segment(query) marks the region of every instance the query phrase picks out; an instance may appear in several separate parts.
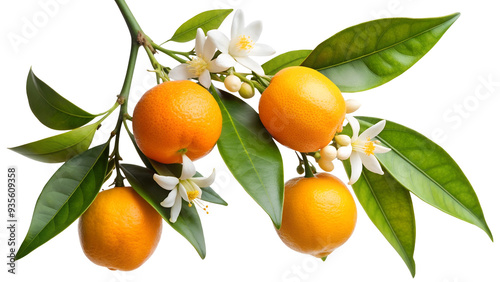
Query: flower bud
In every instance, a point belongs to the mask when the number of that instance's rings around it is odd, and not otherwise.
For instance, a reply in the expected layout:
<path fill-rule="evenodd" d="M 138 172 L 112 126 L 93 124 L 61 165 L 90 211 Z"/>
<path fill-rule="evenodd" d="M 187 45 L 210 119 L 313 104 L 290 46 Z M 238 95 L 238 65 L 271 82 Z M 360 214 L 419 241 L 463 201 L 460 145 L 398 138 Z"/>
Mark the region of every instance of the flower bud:
<path fill-rule="evenodd" d="M 349 136 L 345 135 L 338 135 L 336 136 L 335 137 L 335 141 L 338 145 L 342 146 L 346 146 L 350 145 L 351 141 L 351 138 Z"/>
<path fill-rule="evenodd" d="M 337 156 L 337 152 L 336 148 L 330 145 L 328 145 L 326 146 L 320 150 L 320 153 L 321 159 L 332 160 L 334 160 Z"/>
<path fill-rule="evenodd" d="M 346 107 L 346 113 L 349 114 L 354 112 L 360 108 L 361 104 L 359 101 L 353 99 L 349 99 L 345 101 Z"/>
<path fill-rule="evenodd" d="M 314 157 L 317 162 L 321 157 L 321 155 L 319 151 L 318 151 L 314 153 Z"/>
<path fill-rule="evenodd" d="M 302 164 L 301 164 L 297 166 L 296 170 L 298 174 L 303 174 L 305 171 L 304 166 L 303 168 Z"/>
<path fill-rule="evenodd" d="M 321 158 L 318 162 L 319 167 L 323 170 L 327 172 L 331 172 L 334 168 L 334 165 L 332 161 L 330 160 L 324 159 L 326 158 Z"/>
<path fill-rule="evenodd" d="M 231 92 L 236 92 L 240 90 L 241 86 L 241 80 L 236 75 L 232 75 L 227 76 L 224 81 L 224 84 L 227 90 Z"/>
<path fill-rule="evenodd" d="M 245 82 L 241 84 L 241 88 L 239 89 L 239 93 L 243 98 L 248 99 L 253 97 L 255 93 L 255 91 L 252 85 L 249 84 Z"/>
<path fill-rule="evenodd" d="M 314 173 L 312 174 L 316 174 L 317 172 L 316 167 L 313 165 L 310 166 L 312 172 Z"/>
<path fill-rule="evenodd" d="M 337 158 L 340 160 L 345 160 L 349 158 L 352 152 L 352 146 L 350 145 L 346 146 L 344 146 L 340 147 L 337 151 Z"/>

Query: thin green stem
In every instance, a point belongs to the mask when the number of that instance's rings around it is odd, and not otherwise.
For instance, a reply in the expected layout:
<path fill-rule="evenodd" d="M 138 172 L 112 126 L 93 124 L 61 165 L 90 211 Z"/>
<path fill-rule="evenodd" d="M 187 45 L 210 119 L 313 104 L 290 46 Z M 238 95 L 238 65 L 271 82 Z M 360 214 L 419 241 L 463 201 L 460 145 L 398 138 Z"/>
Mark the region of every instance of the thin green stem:
<path fill-rule="evenodd" d="M 139 32 L 143 30 L 141 28 L 140 26 L 125 1 L 126 0 L 115 0 L 116 3 L 119 8 L 122 15 L 126 22 L 130 32 L 133 42 L 137 39 Z"/>
<path fill-rule="evenodd" d="M 145 48 L 146 52 L 147 52 L 148 56 L 156 74 L 157 80 L 157 84 L 159 84 L 159 82 L 158 78 L 161 78 L 163 82 L 170 80 L 164 71 L 164 67 L 158 62 L 154 56 L 153 52 L 148 48 Z"/>
<path fill-rule="evenodd" d="M 256 81 L 253 81 L 249 79 L 243 74 L 236 72 L 231 73 L 235 75 L 239 78 L 244 82 L 245 82 L 256 88 L 261 93 L 267 88 L 263 86 Z"/>
<path fill-rule="evenodd" d="M 265 80 L 259 75 L 257 73 L 253 72 L 254 77 L 259 83 L 261 85 L 265 88 L 264 89 L 268 87 L 269 85 L 269 81 Z"/>
<path fill-rule="evenodd" d="M 130 92 L 133 75 L 137 59 L 138 51 L 140 46 L 136 40 L 132 39 L 131 47 L 127 69 L 127 70 L 122 88 L 118 97 L 118 104 L 120 104 L 120 113 L 114 130 L 111 134 L 115 136 L 115 143 L 112 155 L 114 159 L 116 170 L 116 177 L 114 182 L 115 186 L 121 187 L 124 186 L 124 177 L 121 173 L 119 167 L 119 163 L 122 159 L 119 152 L 119 142 L 121 129 L 124 119 L 129 116 L 127 108 L 128 108 L 128 99 Z"/>
<path fill-rule="evenodd" d="M 151 41 L 150 42 L 153 48 L 171 57 L 181 63 L 185 63 L 188 61 L 183 59 L 176 55 L 179 54 L 183 55 L 185 54 L 189 55 L 191 53 L 183 53 L 177 52 L 170 50 L 166 49 L 155 43 Z M 188 57 L 190 56 L 185 56 Z"/>
<path fill-rule="evenodd" d="M 305 169 L 305 177 L 308 178 L 310 177 L 314 177 L 314 174 L 310 166 L 309 162 L 305 153 L 301 153 L 301 157 L 302 156 Z"/>

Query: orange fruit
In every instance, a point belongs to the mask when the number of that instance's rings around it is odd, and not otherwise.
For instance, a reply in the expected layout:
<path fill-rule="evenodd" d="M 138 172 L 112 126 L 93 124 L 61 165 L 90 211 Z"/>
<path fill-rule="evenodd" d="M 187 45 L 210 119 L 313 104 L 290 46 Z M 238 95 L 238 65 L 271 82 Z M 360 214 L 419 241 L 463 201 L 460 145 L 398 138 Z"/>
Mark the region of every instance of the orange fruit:
<path fill-rule="evenodd" d="M 92 204 L 80 218 L 78 227 L 81 246 L 86 256 L 94 263 L 115 270 L 129 271 L 137 268 L 145 262 L 153 253 L 160 239 L 162 228 L 162 218 L 155 209 L 130 187 L 117 187 L 100 192 Z"/>
<path fill-rule="evenodd" d="M 271 80 L 270 84 L 262 94 L 259 104 L 259 113 L 262 123 L 273 137 L 282 144 L 294 150 L 301 152 L 314 152 L 328 145 L 332 140 L 336 132 L 341 131 L 346 111 L 345 101 L 338 87 L 330 80 L 318 71 L 306 67 L 296 66 L 280 70 Z"/>
<path fill-rule="evenodd" d="M 201 158 L 211 151 L 220 136 L 222 128 L 222 116 L 217 103 L 210 93 L 203 87 L 191 81 L 184 80 L 182 81 L 168 81 L 154 87 L 145 93 L 136 105 L 133 115 L 133 130 L 137 145 L 144 154 L 149 158 L 162 163 L 182 163 L 182 154 L 185 153 L 192 161 Z"/>
<path fill-rule="evenodd" d="M 356 205 L 352 196 L 344 183 L 336 177 L 327 173 L 320 173 L 311 178 L 299 177 L 289 180 L 285 185 L 285 192 L 282 223 L 281 227 L 277 232 L 283 242 L 293 250 L 320 258 L 327 256 L 334 250 L 346 242 L 352 234 L 356 223 L 357 215 Z"/>

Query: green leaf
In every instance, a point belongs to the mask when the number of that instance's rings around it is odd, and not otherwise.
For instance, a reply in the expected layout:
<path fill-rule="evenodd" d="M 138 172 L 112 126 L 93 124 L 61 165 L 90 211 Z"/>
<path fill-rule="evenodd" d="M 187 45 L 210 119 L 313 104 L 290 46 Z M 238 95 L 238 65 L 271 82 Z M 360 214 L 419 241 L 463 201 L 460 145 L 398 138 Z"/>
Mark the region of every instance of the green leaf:
<path fill-rule="evenodd" d="M 37 161 L 49 163 L 54 163 L 63 162 L 88 149 L 91 143 L 95 133 L 98 127 L 99 123 L 95 123 L 61 134 L 23 145 L 9 149 Z"/>
<path fill-rule="evenodd" d="M 182 164 L 178 163 L 166 164 L 160 163 L 153 160 L 149 159 L 149 161 L 153 167 L 156 172 L 161 175 L 168 176 L 172 176 L 180 178 L 182 171 Z M 229 205 L 210 187 L 202 187 L 202 192 L 201 199 L 205 201 L 226 206 Z M 196 172 L 194 177 L 204 177 L 198 172 Z"/>
<path fill-rule="evenodd" d="M 16 259 L 20 259 L 51 239 L 61 232 L 83 214 L 93 201 L 97 195 L 103 183 L 107 167 L 108 161 L 109 142 L 96 147 L 79 154 L 62 165 L 49 180 L 43 189 L 37 201 L 30 226 L 27 234 L 16 255 Z"/>
<path fill-rule="evenodd" d="M 202 259 L 204 259 L 206 255 L 206 249 L 203 231 L 200 219 L 195 206 L 189 207 L 185 201 L 182 201 L 182 208 L 178 218 L 175 223 L 170 222 L 170 208 L 165 208 L 159 204 L 167 197 L 170 192 L 160 187 L 153 179 L 154 171 L 146 168 L 128 164 L 123 164 L 120 166 L 127 178 L 127 179 L 134 189 L 137 192 L 157 210 L 167 223 L 188 240 L 196 250 Z"/>
<path fill-rule="evenodd" d="M 41 123 L 50 128 L 58 130 L 68 130 L 77 128 L 86 124 L 92 120 L 97 116 L 89 113 L 83 110 L 61 96 L 36 76 L 32 70 L 30 69 L 27 80 L 26 87 L 27 94 L 30 107 L 33 113 Z"/>
<path fill-rule="evenodd" d="M 294 51 L 290 51 L 275 57 L 262 65 L 262 67 L 267 75 L 275 75 L 278 71 L 287 67 L 294 66 L 298 66 L 308 57 L 312 50 L 296 50 Z"/>
<path fill-rule="evenodd" d="M 414 278 L 415 275 L 415 263 L 413 257 L 415 245 L 416 233 L 415 217 L 410 193 L 400 184 L 384 169 L 384 175 L 379 175 L 364 169 L 358 181 L 353 185 L 353 189 L 360 203 L 371 220 L 388 241 L 398 253 L 406 264 Z M 347 174 L 350 175 L 351 168 L 349 161 L 343 161 Z"/>
<path fill-rule="evenodd" d="M 203 12 L 195 16 L 184 23 L 177 29 L 172 37 L 169 41 L 182 42 L 187 42 L 192 40 L 196 38 L 196 32 L 198 28 L 202 28 L 205 34 L 210 30 L 218 28 L 224 20 L 233 10 L 231 9 L 219 9 L 217 10 L 211 10 Z"/>
<path fill-rule="evenodd" d="M 461 169 L 445 150 L 419 133 L 396 123 L 387 121 L 385 128 L 376 138 L 385 146 L 392 150 L 388 153 L 376 155 L 380 162 L 397 181 L 425 202 L 451 215 L 477 226 L 485 231 L 493 241 L 492 234 L 485 220 L 479 201 L 473 188 Z M 377 118 L 365 117 L 357 117 L 362 128 L 367 128 L 381 120 Z"/>
<path fill-rule="evenodd" d="M 208 202 L 225 206 L 229 205 L 228 204 L 225 200 L 223 200 L 221 196 L 212 189 L 214 188 L 208 187 L 203 187 L 202 191 L 201 200 Z"/>
<path fill-rule="evenodd" d="M 412 66 L 434 46 L 447 30 L 458 18 L 461 14 L 457 13 L 452 15 L 438 18 L 413 19 L 407 18 L 392 18 L 376 20 L 360 24 L 346 29 L 336 34 L 319 45 L 301 65 L 316 69 L 332 80 L 338 86 L 342 92 L 355 92 L 367 90 L 381 85 L 400 75 Z"/>
<path fill-rule="evenodd" d="M 279 229 L 281 225 L 284 190 L 283 162 L 279 151 L 271 136 L 263 126 L 257 113 L 247 104 L 235 96 L 223 91 L 219 91 L 212 87 L 212 93 L 221 108 L 223 119 L 223 126 L 221 135 L 217 143 L 218 149 L 225 163 L 234 176 L 247 192 L 270 216 L 275 226 Z"/>
<path fill-rule="evenodd" d="M 111 158 L 108 162 L 106 173 L 103 182 L 106 182 L 111 176 L 116 167 L 115 163 L 115 159 L 113 158 Z"/>

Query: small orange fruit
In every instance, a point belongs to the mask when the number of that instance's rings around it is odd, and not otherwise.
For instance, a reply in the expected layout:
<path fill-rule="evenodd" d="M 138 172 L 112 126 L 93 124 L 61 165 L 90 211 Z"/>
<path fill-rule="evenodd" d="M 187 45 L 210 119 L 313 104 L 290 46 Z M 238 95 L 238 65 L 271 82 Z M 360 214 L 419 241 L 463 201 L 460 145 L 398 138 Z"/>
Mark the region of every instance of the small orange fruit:
<path fill-rule="evenodd" d="M 357 215 L 356 205 L 351 194 L 343 182 L 333 175 L 326 173 L 320 173 L 311 178 L 299 177 L 286 181 L 282 223 L 281 227 L 277 232 L 283 242 L 293 250 L 320 258 L 327 256 L 334 250 L 346 242 L 352 234 L 356 223 Z"/>
<path fill-rule="evenodd" d="M 161 237 L 162 225 L 162 218 L 155 209 L 130 187 L 117 187 L 100 192 L 92 204 L 80 218 L 78 227 L 81 246 L 86 256 L 94 263 L 115 270 L 129 271 L 137 268 L 145 262 L 153 253 Z"/>
<path fill-rule="evenodd" d="M 210 93 L 203 87 L 191 81 L 184 80 L 182 81 L 168 81 L 154 87 L 145 93 L 136 105 L 133 115 L 133 131 L 138 146 L 145 155 L 151 159 L 163 163 L 180 163 L 184 153 L 193 161 L 209 153 L 212 149 L 220 136 L 222 127 L 222 115 L 217 103 Z"/>
<path fill-rule="evenodd" d="M 273 137 L 282 144 L 294 150 L 301 152 L 314 152 L 328 145 L 332 140 L 336 132 L 341 131 L 346 111 L 345 101 L 338 87 L 330 80 L 318 71 L 306 67 L 296 66 L 280 70 L 271 80 L 270 84 L 262 94 L 259 104 L 259 113 L 262 123 Z"/>

